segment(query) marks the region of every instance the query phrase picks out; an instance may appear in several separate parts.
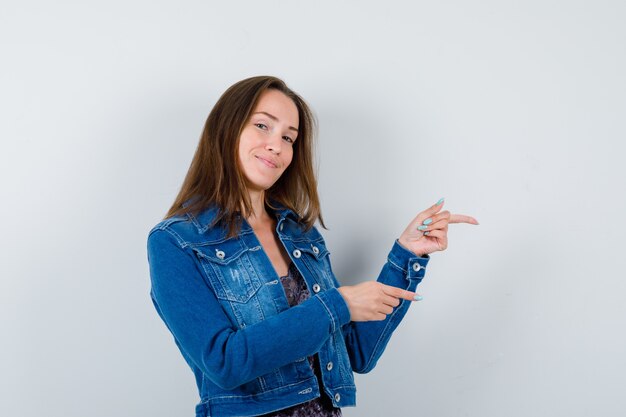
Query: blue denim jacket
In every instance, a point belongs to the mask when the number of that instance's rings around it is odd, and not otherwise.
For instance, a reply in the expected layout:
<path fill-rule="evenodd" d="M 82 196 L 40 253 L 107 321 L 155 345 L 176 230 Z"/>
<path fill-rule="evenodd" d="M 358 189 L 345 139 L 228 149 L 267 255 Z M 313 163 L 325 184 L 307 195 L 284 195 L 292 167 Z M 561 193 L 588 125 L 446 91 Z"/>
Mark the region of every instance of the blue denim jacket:
<path fill-rule="evenodd" d="M 200 397 L 196 410 L 196 417 L 221 416 L 254 416 L 285 408 L 318 397 L 322 388 L 337 407 L 354 406 L 356 391 L 352 372 L 365 373 L 373 369 L 386 346 L 392 333 L 408 310 L 410 303 L 404 299 L 384 321 L 351 322 L 349 309 L 337 288 L 339 284 L 332 271 L 329 254 L 323 238 L 315 227 L 306 232 L 292 210 L 281 208 L 276 211 L 278 237 L 307 284 L 312 297 L 291 309 L 278 276 L 252 229 L 245 219 L 238 237 L 226 238 L 227 231 L 221 227 L 209 227 L 216 213 L 215 208 L 208 208 L 196 216 L 186 214 L 161 221 L 149 232 L 147 244 L 151 281 L 151 298 L 158 313 L 172 334 L 179 349 L 195 375 Z M 418 257 L 395 241 L 378 278 L 379 282 L 413 291 L 423 278 L 430 256 Z M 305 357 L 315 354 L 319 355 L 324 387 L 320 386 Z"/>

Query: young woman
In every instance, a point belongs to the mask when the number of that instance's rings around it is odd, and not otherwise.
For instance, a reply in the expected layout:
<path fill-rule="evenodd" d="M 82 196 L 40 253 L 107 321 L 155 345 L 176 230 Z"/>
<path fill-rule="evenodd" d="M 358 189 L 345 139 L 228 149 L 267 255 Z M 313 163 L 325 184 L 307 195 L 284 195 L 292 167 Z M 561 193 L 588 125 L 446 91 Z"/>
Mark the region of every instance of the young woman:
<path fill-rule="evenodd" d="M 168 214 L 149 233 L 147 245 L 151 279 L 151 297 L 155 307 L 196 378 L 200 399 L 195 416 L 341 416 L 340 407 L 356 405 L 353 372 L 365 373 L 374 368 L 391 335 L 417 296 L 414 291 L 424 276 L 430 253 L 446 249 L 448 223 L 478 223 L 474 218 L 442 211 L 443 199 L 416 216 L 393 245 L 377 280 L 341 287 L 332 271 L 329 252 L 314 222 L 323 225 L 314 172 L 312 146 L 315 124 L 311 111 L 302 98 L 288 88 L 282 80 L 269 76 L 247 78 L 231 86 L 221 97 L 209 115 L 196 152 L 181 189 Z"/>

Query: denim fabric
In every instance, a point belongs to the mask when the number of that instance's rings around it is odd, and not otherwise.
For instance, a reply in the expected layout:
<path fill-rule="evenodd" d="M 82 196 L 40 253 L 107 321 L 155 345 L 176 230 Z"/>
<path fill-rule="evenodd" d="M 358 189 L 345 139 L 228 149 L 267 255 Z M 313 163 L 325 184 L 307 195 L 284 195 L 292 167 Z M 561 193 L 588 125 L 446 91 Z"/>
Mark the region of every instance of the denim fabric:
<path fill-rule="evenodd" d="M 306 232 L 292 211 L 282 208 L 275 211 L 278 237 L 307 284 L 311 297 L 298 305 L 290 308 L 278 276 L 252 229 L 245 220 L 238 236 L 227 239 L 225 227 L 209 227 L 217 211 L 209 207 L 197 216 L 186 214 L 161 221 L 149 233 L 147 243 L 151 282 L 150 296 L 159 315 L 173 336 L 175 342 L 195 376 L 200 396 L 195 417 L 221 416 L 256 416 L 305 402 L 320 396 L 320 388 L 331 398 L 335 407 L 354 406 L 356 393 L 352 372 L 365 373 L 374 368 L 392 333 L 406 313 L 411 303 L 403 300 L 383 322 L 351 322 L 349 309 L 337 288 L 339 284 L 332 271 L 328 249 L 316 227 Z M 395 241 L 378 278 L 379 282 L 413 291 L 423 278 L 430 256 L 418 257 Z M 323 383 L 320 387 L 306 357 L 319 353 Z"/>

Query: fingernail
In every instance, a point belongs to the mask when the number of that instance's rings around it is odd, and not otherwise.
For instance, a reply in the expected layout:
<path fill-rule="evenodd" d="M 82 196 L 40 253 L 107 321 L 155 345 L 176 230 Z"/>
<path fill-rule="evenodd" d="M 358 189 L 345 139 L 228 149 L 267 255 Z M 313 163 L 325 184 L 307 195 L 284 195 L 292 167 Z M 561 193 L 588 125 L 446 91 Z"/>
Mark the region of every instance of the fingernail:
<path fill-rule="evenodd" d="M 423 300 L 423 297 L 420 295 L 416 295 L 414 298 L 415 301 L 419 301 Z"/>
<path fill-rule="evenodd" d="M 417 229 L 419 230 L 423 230 L 427 229 L 427 226 L 423 225 L 419 225 Z"/>
<path fill-rule="evenodd" d="M 429 218 L 423 221 L 423 225 L 427 225 L 431 223 L 432 223 L 432 218 Z"/>
<path fill-rule="evenodd" d="M 429 235 L 429 231 L 427 231 L 422 234 L 425 236 Z"/>
<path fill-rule="evenodd" d="M 441 198 L 436 204 L 436 205 L 440 205 L 444 200 L 444 198 Z"/>

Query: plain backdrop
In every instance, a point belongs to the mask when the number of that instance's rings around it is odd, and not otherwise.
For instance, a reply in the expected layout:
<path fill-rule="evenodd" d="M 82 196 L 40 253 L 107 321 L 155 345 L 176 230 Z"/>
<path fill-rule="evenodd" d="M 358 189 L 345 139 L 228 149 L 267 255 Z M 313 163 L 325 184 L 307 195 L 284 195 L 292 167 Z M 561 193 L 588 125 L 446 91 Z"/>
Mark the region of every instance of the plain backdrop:
<path fill-rule="evenodd" d="M 0 415 L 29 417 L 192 416 L 198 397 L 194 379 L 150 301 L 146 240 L 148 230 L 162 218 L 179 190 L 209 111 L 222 92 L 234 82 L 253 75 L 270 74 L 281 77 L 310 103 L 319 121 L 318 168 L 323 216 L 330 230 L 323 230 L 337 277 L 346 285 L 376 278 L 395 239 L 415 215 L 445 196 L 448 211 L 476 216 L 481 225 L 450 225 L 448 250 L 434 253 L 419 291 L 425 300 L 413 304 L 374 371 L 356 377 L 358 407 L 344 409 L 344 416 L 623 416 L 626 409 L 625 211 L 626 7 L 623 1 L 310 1 L 171 2 L 110 0 L 105 2 L 3 1 L 0 16 L 0 180 L 2 200 L 0 294 Z"/>

